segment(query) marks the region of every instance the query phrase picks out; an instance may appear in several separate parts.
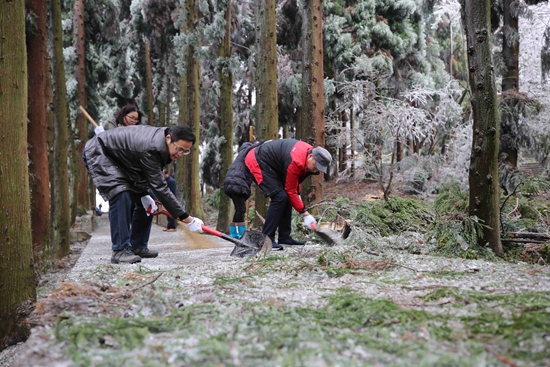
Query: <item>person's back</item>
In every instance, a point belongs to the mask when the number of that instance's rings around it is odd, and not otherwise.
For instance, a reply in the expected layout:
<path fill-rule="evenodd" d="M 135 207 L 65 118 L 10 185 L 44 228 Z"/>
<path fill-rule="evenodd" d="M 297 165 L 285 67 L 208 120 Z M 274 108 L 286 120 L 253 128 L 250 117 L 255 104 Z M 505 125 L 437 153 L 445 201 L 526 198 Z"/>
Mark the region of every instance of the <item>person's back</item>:
<path fill-rule="evenodd" d="M 152 173 L 148 170 L 151 161 L 157 161 L 162 165 L 171 162 L 170 157 L 166 149 L 165 138 L 165 128 L 158 128 L 144 125 L 127 128 L 113 129 L 99 135 L 87 143 L 85 149 L 91 169 L 99 174 L 100 180 L 93 181 L 98 188 L 104 188 L 100 191 L 106 193 L 120 185 L 127 186 L 130 182 L 132 191 L 141 192 L 148 192 L 151 180 L 146 178 Z M 103 154 L 88 154 L 89 151 L 101 149 L 107 159 L 103 159 Z M 118 167 L 122 168 L 124 175 L 116 174 L 121 172 Z M 93 159 L 101 160 L 98 165 Z M 160 175 L 160 171 L 153 171 Z"/>

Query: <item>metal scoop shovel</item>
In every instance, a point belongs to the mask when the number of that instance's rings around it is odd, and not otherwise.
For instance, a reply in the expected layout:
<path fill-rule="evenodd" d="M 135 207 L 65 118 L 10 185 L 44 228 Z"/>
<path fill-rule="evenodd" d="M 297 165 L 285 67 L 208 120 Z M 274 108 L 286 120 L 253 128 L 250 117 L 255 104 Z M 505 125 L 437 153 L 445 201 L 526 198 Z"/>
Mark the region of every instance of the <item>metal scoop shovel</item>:
<path fill-rule="evenodd" d="M 211 234 L 226 240 L 235 244 L 235 247 L 230 255 L 241 258 L 246 257 L 253 256 L 259 252 L 262 251 L 266 253 L 272 250 L 272 244 L 270 239 L 263 233 L 254 231 L 246 231 L 241 239 L 238 239 L 231 237 L 226 234 L 202 225 L 202 230 L 207 233 Z"/>

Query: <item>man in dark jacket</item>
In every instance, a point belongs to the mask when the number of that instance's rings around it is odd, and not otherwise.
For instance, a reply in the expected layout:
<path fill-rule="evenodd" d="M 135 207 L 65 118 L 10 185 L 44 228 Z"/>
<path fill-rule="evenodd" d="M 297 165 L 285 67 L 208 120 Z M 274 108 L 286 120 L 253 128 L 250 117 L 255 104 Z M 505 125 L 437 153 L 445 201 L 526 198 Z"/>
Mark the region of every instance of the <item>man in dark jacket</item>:
<path fill-rule="evenodd" d="M 200 219 L 189 216 L 169 188 L 165 180 L 162 170 L 165 165 L 189 153 L 195 141 L 195 136 L 189 127 L 181 126 L 173 126 L 169 128 L 157 128 L 149 126 L 135 126 L 131 128 L 121 128 L 105 131 L 88 141 L 85 147 L 83 157 L 94 183 L 104 200 L 109 201 L 109 215 L 113 255 L 111 259 L 111 263 L 132 263 L 141 261 L 141 257 L 156 257 L 158 253 L 147 248 L 153 218 L 148 213 L 156 210 L 156 204 L 148 194 L 149 187 L 171 215 L 186 223 L 191 231 L 202 232 Z"/>
<path fill-rule="evenodd" d="M 321 172 L 325 173 L 332 160 L 330 153 L 321 147 L 314 148 L 305 142 L 292 139 L 280 139 L 266 142 L 253 147 L 245 154 L 244 161 L 247 171 L 251 174 L 254 181 L 267 197 L 271 197 L 271 202 L 267 212 L 262 232 L 270 237 L 274 250 L 283 250 L 281 244 L 292 245 L 303 245 L 303 243 L 295 240 L 291 237 L 291 220 L 292 208 L 302 215 L 306 226 L 312 230 L 312 224 L 316 224 L 315 218 L 307 212 L 299 194 L 299 184 L 309 176 Z M 278 244 L 275 240 L 275 232 L 278 232 Z"/>

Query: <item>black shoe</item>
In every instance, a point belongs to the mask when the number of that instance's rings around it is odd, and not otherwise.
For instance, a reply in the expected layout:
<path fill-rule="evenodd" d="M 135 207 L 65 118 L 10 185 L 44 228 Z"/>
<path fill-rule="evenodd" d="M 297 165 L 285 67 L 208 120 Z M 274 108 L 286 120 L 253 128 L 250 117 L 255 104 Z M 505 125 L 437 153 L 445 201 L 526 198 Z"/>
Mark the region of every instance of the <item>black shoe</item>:
<path fill-rule="evenodd" d="M 272 244 L 272 251 L 280 251 L 284 249 L 284 247 L 273 240 L 271 240 Z"/>
<path fill-rule="evenodd" d="M 158 256 L 158 252 L 156 251 L 151 250 L 147 248 L 139 248 L 137 249 L 132 249 L 133 254 L 140 256 L 142 258 L 154 258 Z"/>
<path fill-rule="evenodd" d="M 124 248 L 126 249 L 115 251 L 113 251 L 113 254 L 111 259 L 111 263 L 115 264 L 122 263 L 128 263 L 133 264 L 131 263 L 141 262 L 141 257 L 134 254 L 129 248 Z"/>
<path fill-rule="evenodd" d="M 293 239 L 293 238 L 290 237 L 286 239 L 279 239 L 278 242 L 280 244 L 292 246 L 301 246 L 305 245 L 305 242 L 301 242 Z"/>

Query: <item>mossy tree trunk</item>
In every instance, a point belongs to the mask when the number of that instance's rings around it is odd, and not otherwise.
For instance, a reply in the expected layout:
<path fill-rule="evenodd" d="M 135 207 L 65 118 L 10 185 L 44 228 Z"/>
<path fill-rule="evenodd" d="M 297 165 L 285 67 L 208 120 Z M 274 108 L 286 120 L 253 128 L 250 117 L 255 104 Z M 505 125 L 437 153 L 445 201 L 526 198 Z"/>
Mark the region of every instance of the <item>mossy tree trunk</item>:
<path fill-rule="evenodd" d="M 69 128 L 67 94 L 62 39 L 62 33 L 61 0 L 52 0 L 51 2 L 53 45 L 53 55 L 52 59 L 53 65 L 54 107 L 54 165 L 55 175 L 53 179 L 55 183 L 52 193 L 52 206 L 53 244 L 55 253 L 58 258 L 64 257 L 69 254 L 70 246 L 70 222 L 71 218 L 69 193 L 68 163 Z"/>
<path fill-rule="evenodd" d="M 48 138 L 47 109 L 48 103 L 46 92 L 51 85 L 46 82 L 50 79 L 49 66 L 49 57 L 47 49 L 47 2 L 40 0 L 28 0 L 27 5 L 28 12 L 35 14 L 34 21 L 35 26 L 27 32 L 27 53 L 28 75 L 28 130 L 27 139 L 29 151 L 29 182 L 31 197 L 31 220 L 33 252 L 35 265 L 39 267 L 46 261 L 51 251 L 50 246 L 50 178 L 48 152 Z"/>
<path fill-rule="evenodd" d="M 233 112 L 232 110 L 233 76 L 229 66 L 229 60 L 231 56 L 231 21 L 232 15 L 231 8 L 232 6 L 231 1 L 227 0 L 227 8 L 225 12 L 225 34 L 221 44 L 219 53 L 221 61 L 218 65 L 220 78 L 220 131 L 224 134 L 225 141 L 220 148 L 220 153 L 222 162 L 219 176 L 220 180 L 219 184 L 220 190 L 220 206 L 217 223 L 217 230 L 228 233 L 232 206 L 230 198 L 223 192 L 223 181 L 233 160 Z"/>
<path fill-rule="evenodd" d="M 0 159 L 0 192 L 2 196 L 0 203 L 0 226 L 1 230 L 0 257 L 0 350 L 27 338 L 29 334 L 29 325 L 22 323 L 23 318 L 29 314 L 36 299 L 36 293 L 34 277 L 30 210 L 29 177 L 27 162 L 27 106 L 28 82 L 25 37 L 25 0 L 0 1 L 0 40 L 0 140 L 2 144 Z"/>
<path fill-rule="evenodd" d="M 276 24 L 276 0 L 258 0 L 256 4 L 256 34 L 257 38 L 256 43 L 256 72 L 255 77 L 256 83 L 256 104 L 255 109 L 256 115 L 255 130 L 257 139 L 266 140 L 278 139 L 278 103 L 277 80 Z M 269 201 L 264 195 L 261 190 L 256 190 L 255 203 L 256 212 L 265 218 Z M 261 227 L 263 224 L 259 217 L 255 216 L 254 227 Z"/>
<path fill-rule="evenodd" d="M 469 206 L 470 215 L 479 217 L 487 227 L 483 230 L 483 237 L 479 239 L 479 245 L 484 246 L 488 243 L 496 255 L 502 256 L 503 252 L 500 237 L 499 206 L 500 189 L 498 183 L 499 120 L 496 87 L 494 80 L 490 22 L 490 0 L 461 0 L 462 19 L 467 39 L 469 81 L 471 92 L 471 102 L 473 114 L 473 136 L 469 176 L 470 195 Z"/>
<path fill-rule="evenodd" d="M 323 60 L 323 17 L 321 0 L 306 0 L 303 7 L 302 42 L 303 55 L 302 60 L 302 89 L 301 128 L 298 132 L 298 138 L 315 146 L 325 146 L 325 115 Z M 322 182 L 325 177 L 321 174 L 310 177 L 304 182 L 302 196 L 305 200 L 306 207 L 323 199 L 323 189 Z"/>
<path fill-rule="evenodd" d="M 514 96 L 519 90 L 519 33 L 517 12 L 514 12 L 511 8 L 513 0 L 503 0 L 503 27 L 502 52 L 505 70 L 502 82 L 502 87 L 503 95 L 509 94 L 511 96 L 507 98 L 510 110 L 512 111 L 517 100 Z M 503 111 L 500 129 L 502 145 L 501 149 L 506 155 L 506 159 L 512 166 L 517 167 L 518 152 L 517 145 L 513 142 L 515 139 L 513 126 L 517 126 L 517 116 L 511 112 Z"/>
<path fill-rule="evenodd" d="M 84 22 L 84 0 L 75 0 L 74 13 L 75 46 L 77 57 L 76 77 L 77 83 L 77 103 L 85 108 L 87 107 L 86 80 L 86 46 Z M 76 193 L 76 200 L 79 211 L 84 212 L 90 209 L 88 189 L 88 175 L 82 159 L 83 150 L 88 138 L 88 126 L 86 118 L 80 111 L 77 116 L 76 124 L 79 140 L 76 151 L 78 174 Z"/>
<path fill-rule="evenodd" d="M 152 65 L 150 51 L 150 45 L 148 39 L 145 42 L 145 50 L 146 72 L 146 78 L 147 100 L 147 111 L 148 121 L 150 126 L 155 126 L 154 119 L 154 114 L 153 107 L 154 103 L 153 98 L 153 86 Z"/>
<path fill-rule="evenodd" d="M 189 126 L 193 129 L 196 137 L 196 143 L 194 144 L 189 157 L 189 173 L 187 177 L 187 189 L 189 193 L 187 205 L 187 212 L 202 219 L 205 215 L 202 205 L 200 186 L 200 171 L 199 156 L 200 152 L 199 148 L 201 139 L 200 135 L 200 63 L 195 54 L 195 48 L 197 45 L 190 44 L 188 49 L 187 62 L 187 85 L 188 109 L 187 113 Z M 187 15 L 186 22 L 186 31 L 190 33 L 195 32 L 195 26 L 198 20 L 197 7 L 195 0 L 186 0 L 185 6 Z"/>
<path fill-rule="evenodd" d="M 176 171 L 174 175 L 177 187 L 177 195 L 179 200 L 187 206 L 189 195 L 189 189 L 187 183 L 187 178 L 189 174 L 189 156 L 184 156 L 176 161 Z M 178 120 L 178 125 L 188 126 L 188 105 L 187 82 L 187 74 L 185 71 L 180 74 L 179 81 L 179 98 L 178 105 L 179 109 Z M 181 27 L 181 33 L 187 33 L 186 27 L 187 23 L 183 20 Z M 185 57 L 182 61 L 186 64 L 187 60 Z"/>

